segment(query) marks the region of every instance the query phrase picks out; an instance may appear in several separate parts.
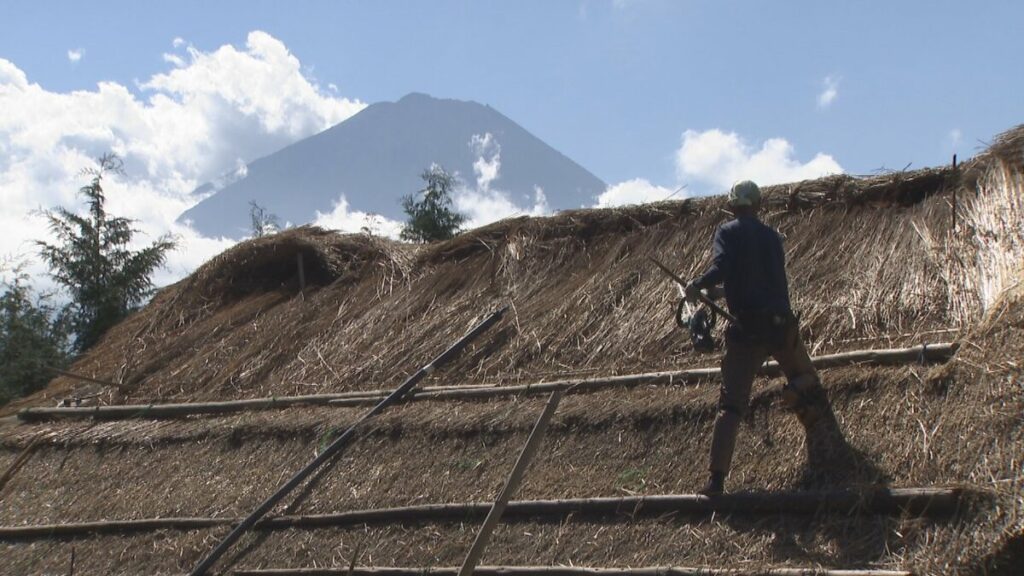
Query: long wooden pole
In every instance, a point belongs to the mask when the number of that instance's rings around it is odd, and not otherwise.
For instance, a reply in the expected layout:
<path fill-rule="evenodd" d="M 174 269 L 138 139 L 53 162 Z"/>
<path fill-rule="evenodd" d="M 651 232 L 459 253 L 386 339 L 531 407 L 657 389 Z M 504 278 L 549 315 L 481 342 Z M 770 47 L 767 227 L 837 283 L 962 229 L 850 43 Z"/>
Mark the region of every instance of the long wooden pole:
<path fill-rule="evenodd" d="M 25 464 L 31 456 L 34 449 L 44 435 L 38 433 L 23 450 L 19 454 L 0 478 L 0 495 L 7 484 Z"/>
<path fill-rule="evenodd" d="M 508 504 L 511 497 L 519 487 L 526 470 L 537 452 L 545 433 L 563 395 L 563 391 L 555 391 L 550 396 L 546 405 L 529 436 L 502 490 L 492 506 L 471 547 L 464 560 L 458 576 L 471 576 L 480 560 L 493 532 Z"/>
<path fill-rule="evenodd" d="M 391 390 L 362 390 L 334 393 L 271 397 L 223 401 L 179 403 L 159 403 L 124 405 L 58 408 L 54 411 L 49 408 L 27 408 L 20 411 L 17 418 L 26 421 L 45 420 L 55 418 L 84 418 L 107 419 L 156 418 L 174 417 L 206 414 L 211 415 L 264 410 L 283 409 L 295 406 L 323 406 L 334 400 L 349 399 L 361 399 L 366 401 L 363 405 L 372 405 L 390 394 Z M 466 390 L 490 386 L 477 384 L 473 385 L 427 387 L 411 391 L 408 398 L 422 391 L 443 391 L 451 389 Z"/>
<path fill-rule="evenodd" d="M 765 567 L 745 569 L 696 567 L 671 567 L 665 566 L 638 568 L 596 568 L 572 566 L 480 566 L 473 572 L 478 576 L 754 576 L 911 576 L 911 572 L 899 570 L 869 569 L 787 568 L 771 568 Z M 236 576 L 453 576 L 457 576 L 457 567 L 376 567 L 354 566 L 331 568 L 298 568 L 237 570 L 232 573 Z"/>
<path fill-rule="evenodd" d="M 697 495 L 658 495 L 547 500 L 509 501 L 503 513 L 504 518 L 528 519 L 546 517 L 563 517 L 568 515 L 627 518 L 670 514 L 691 515 L 729 514 L 759 516 L 778 514 L 856 514 L 930 516 L 945 516 L 958 511 L 963 489 L 941 488 L 909 488 L 727 494 L 713 498 Z M 393 524 L 421 522 L 462 522 L 485 517 L 494 505 L 486 502 L 431 504 L 349 511 L 340 513 L 273 517 L 260 520 L 253 527 L 257 530 L 359 526 L 366 524 Z M 87 536 L 97 534 L 131 533 L 161 530 L 192 530 L 238 524 L 241 518 L 193 518 L 188 517 L 101 521 L 39 525 L 0 526 L 0 541 Z"/>
<path fill-rule="evenodd" d="M 957 155 L 954 153 L 952 160 L 952 169 L 955 181 L 953 185 L 952 200 L 952 225 L 951 227 L 954 234 L 955 234 L 957 226 L 957 191 L 960 184 L 957 171 Z"/>
<path fill-rule="evenodd" d="M 501 319 L 507 309 L 506 305 L 490 315 L 432 361 L 412 375 L 400 386 L 352 425 L 326 448 L 317 457 L 298 472 L 232 530 L 218 546 L 196 565 L 190 574 L 194 576 L 200 576 L 206 573 L 227 550 L 247 531 L 289 493 L 324 463 L 342 451 L 354 437 L 359 427 L 368 420 L 374 417 L 399 400 L 427 375 L 446 363 L 463 349 L 466 345 Z"/>
<path fill-rule="evenodd" d="M 721 307 L 710 298 L 702 292 L 698 292 L 697 297 L 700 301 L 720 315 L 734 324 L 739 323 L 737 318 Z M 674 273 L 671 269 L 656 259 L 649 256 L 648 258 L 667 275 L 678 284 L 685 289 L 687 284 L 684 280 Z"/>
<path fill-rule="evenodd" d="M 412 395 L 405 401 L 491 398 L 501 396 L 536 395 L 560 390 L 569 391 L 573 394 L 593 392 L 609 388 L 632 387 L 643 385 L 681 385 L 701 382 L 722 375 L 718 367 L 598 378 L 555 381 L 535 384 L 487 387 L 476 387 L 471 389 L 425 390 Z M 819 356 L 811 359 L 815 368 L 822 369 L 853 365 L 896 365 L 909 363 L 943 361 L 951 357 L 958 347 L 955 342 L 917 346 L 901 349 L 865 350 Z M 759 374 L 771 377 L 782 376 L 782 370 L 774 360 L 764 364 L 759 370 Z M 328 401 L 331 406 L 354 406 L 366 401 L 351 398 Z"/>
<path fill-rule="evenodd" d="M 130 389 L 130 387 L 126 385 L 82 375 L 70 372 L 50 366 L 45 366 L 44 368 L 49 371 L 59 375 L 78 380 L 102 385 L 115 388 L 122 391 L 126 391 Z"/>
<path fill-rule="evenodd" d="M 300 405 L 365 406 L 378 402 L 389 393 L 380 389 L 332 394 L 264 398 L 198 403 L 182 403 L 114 406 L 25 408 L 17 414 L 21 421 L 39 421 L 61 418 L 128 419 L 133 418 L 171 418 L 207 414 L 223 414 L 248 411 L 279 409 Z M 646 385 L 676 385 L 701 382 L 720 376 L 720 368 L 701 368 L 689 370 L 657 372 L 599 378 L 562 380 L 521 385 L 499 386 L 474 385 L 468 386 L 430 387 L 411 391 L 401 401 L 473 399 L 508 396 L 549 394 L 554 391 L 574 389 L 569 393 L 586 393 L 610 388 Z M 816 368 L 821 369 L 852 365 L 896 365 L 915 362 L 941 362 L 949 359 L 959 347 L 957 343 L 936 343 L 896 349 L 861 350 L 814 357 L 811 361 Z M 765 364 L 760 370 L 760 374 L 773 377 L 781 374 L 778 364 L 773 361 Z"/>

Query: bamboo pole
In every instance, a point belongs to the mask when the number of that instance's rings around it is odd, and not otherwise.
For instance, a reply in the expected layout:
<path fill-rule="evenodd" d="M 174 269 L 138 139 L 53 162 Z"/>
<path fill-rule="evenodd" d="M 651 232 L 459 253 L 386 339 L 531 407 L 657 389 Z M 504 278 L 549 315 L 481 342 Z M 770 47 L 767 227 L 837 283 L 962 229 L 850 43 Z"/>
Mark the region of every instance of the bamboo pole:
<path fill-rule="evenodd" d="M 357 398 L 378 401 L 386 395 L 378 395 L 375 390 L 373 395 L 368 394 L 352 396 L 337 394 L 291 396 L 222 401 L 182 403 L 121 405 L 105 406 L 52 408 L 27 408 L 19 411 L 18 418 L 24 421 L 36 421 L 60 418 L 89 418 L 117 420 L 139 418 L 168 418 L 198 415 L 213 415 L 287 408 L 302 405 L 326 405 L 332 400 Z"/>
<path fill-rule="evenodd" d="M 2 494 L 4 489 L 8 483 L 26 463 L 32 455 L 33 451 L 43 436 L 43 434 L 36 434 L 29 443 L 19 454 L 0 478 L 0 494 Z"/>
<path fill-rule="evenodd" d="M 957 225 L 957 190 L 960 184 L 957 175 L 957 155 L 954 153 L 952 160 L 952 169 L 955 180 L 953 186 L 951 211 L 952 217 L 952 225 L 951 227 L 954 234 L 956 233 Z"/>
<path fill-rule="evenodd" d="M 282 409 L 297 406 L 326 406 L 331 400 L 359 399 L 371 404 L 384 398 L 389 394 L 390 390 L 363 390 L 334 393 L 273 397 L 223 401 L 176 403 L 160 403 L 81 407 L 37 408 L 27 408 L 20 411 L 17 417 L 24 421 L 35 421 L 59 418 L 87 418 L 117 420 L 139 418 L 170 418 L 197 415 L 215 415 L 242 412 Z M 451 390 L 468 390 L 491 387 L 487 385 L 472 385 L 425 387 L 421 391 L 436 392 Z M 414 389 L 409 395 L 414 395 L 420 392 Z"/>
<path fill-rule="evenodd" d="M 130 520 L 109 520 L 71 523 L 13 526 L 0 527 L 0 541 L 32 540 L 56 538 L 68 538 L 115 534 L 125 534 L 151 532 L 161 530 L 175 530 L 184 531 L 233 525 L 239 522 L 239 518 L 168 517 Z"/>
<path fill-rule="evenodd" d="M 712 299 L 702 292 L 698 290 L 697 295 L 697 299 L 716 313 L 727 319 L 731 324 L 739 324 L 739 320 L 712 300 Z M 685 289 L 688 283 L 673 272 L 673 271 L 654 257 L 648 256 L 648 259 L 652 262 L 681 287 Z"/>
<path fill-rule="evenodd" d="M 136 418 L 173 418 L 197 415 L 211 415 L 284 408 L 301 405 L 362 406 L 374 404 L 387 395 L 387 391 L 372 390 L 316 395 L 276 397 L 214 402 L 82 407 L 68 407 L 26 408 L 18 412 L 18 418 L 23 421 L 40 421 L 62 418 L 127 419 Z M 403 402 L 427 400 L 484 399 L 504 396 L 537 395 L 572 389 L 570 394 L 588 393 L 609 388 L 625 388 L 643 385 L 686 385 L 720 377 L 720 368 L 701 368 L 688 370 L 647 373 L 599 378 L 561 380 L 523 385 L 497 386 L 482 385 L 430 387 L 412 391 L 403 398 Z M 895 349 L 861 350 L 813 357 L 812 362 L 817 369 L 824 369 L 852 365 L 896 365 L 917 362 L 938 362 L 948 360 L 958 348 L 958 343 L 938 343 Z M 762 375 L 774 377 L 782 374 L 777 364 L 773 361 L 765 364 L 760 371 Z"/>
<path fill-rule="evenodd" d="M 548 500 L 525 500 L 509 502 L 504 511 L 504 518 L 529 519 L 547 517 L 584 516 L 629 519 L 670 514 L 701 516 L 720 514 L 767 516 L 775 515 L 856 514 L 928 516 L 945 516 L 956 512 L 963 492 L 960 488 L 917 488 L 888 489 L 745 493 L 727 494 L 713 498 L 697 495 L 659 495 Z M 272 530 L 298 528 L 308 529 L 383 524 L 434 522 L 462 522 L 485 517 L 493 506 L 489 502 L 419 505 L 350 511 L 328 514 L 280 516 L 258 520 L 252 528 L 259 530 Z M 239 524 L 240 518 L 186 518 L 131 519 L 74 523 L 0 527 L 0 541 L 62 537 L 77 537 L 101 534 L 145 532 L 164 529 L 191 530 Z"/>
<path fill-rule="evenodd" d="M 572 566 L 480 566 L 473 573 L 478 576 L 746 576 L 911 576 L 911 572 L 899 570 L 869 569 L 833 569 L 813 567 L 809 568 L 772 568 L 768 567 L 750 568 L 671 567 L 665 566 L 638 568 L 596 568 Z M 457 576 L 457 567 L 377 567 L 353 566 L 330 568 L 299 568 L 234 570 L 234 576 Z"/>
<path fill-rule="evenodd" d="M 558 390 L 573 393 L 587 393 L 609 388 L 632 387 L 643 385 L 681 385 L 697 383 L 721 376 L 720 367 L 648 373 L 600 378 L 563 380 L 533 384 L 464 389 L 453 387 L 446 390 L 424 390 L 410 396 L 406 401 L 425 400 L 490 398 L 500 396 L 550 393 Z M 854 365 L 895 365 L 918 362 L 948 361 L 958 347 L 958 343 L 938 343 L 895 349 L 860 350 L 812 357 L 812 364 L 819 369 L 823 369 Z M 781 376 L 782 372 L 777 362 L 769 361 L 760 368 L 759 374 L 771 377 Z M 355 398 L 328 401 L 331 406 L 354 406 L 365 400 Z"/>
<path fill-rule="evenodd" d="M 59 375 L 78 380 L 115 388 L 121 391 L 126 391 L 130 390 L 130 387 L 126 385 L 73 373 L 50 366 L 44 366 L 45 369 Z"/>
<path fill-rule="evenodd" d="M 399 400 L 419 383 L 424 377 L 449 361 L 474 339 L 500 320 L 506 311 L 508 306 L 504 306 L 487 317 L 432 361 L 412 375 L 401 385 L 353 424 L 307 465 L 298 472 L 243 520 L 205 557 L 196 566 L 191 572 L 191 576 L 203 576 L 237 540 L 296 487 L 318 468 L 343 450 L 355 436 L 360 426 Z"/>
<path fill-rule="evenodd" d="M 492 534 L 508 504 L 511 497 L 517 489 L 530 463 L 534 457 L 562 397 L 563 391 L 554 391 L 551 395 L 528 438 L 502 490 L 492 506 L 471 547 L 457 576 L 472 576 L 476 567 L 479 562 Z"/>

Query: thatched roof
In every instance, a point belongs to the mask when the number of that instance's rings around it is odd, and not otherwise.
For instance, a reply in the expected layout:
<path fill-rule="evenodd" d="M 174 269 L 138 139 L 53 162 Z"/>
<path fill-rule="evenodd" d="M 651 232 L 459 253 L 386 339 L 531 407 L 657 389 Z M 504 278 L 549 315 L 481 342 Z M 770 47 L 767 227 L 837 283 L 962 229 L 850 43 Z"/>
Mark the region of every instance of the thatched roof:
<path fill-rule="evenodd" d="M 760 382 L 736 454 L 730 488 L 740 491 L 879 486 L 962 486 L 975 496 L 956 517 L 939 519 L 873 516 L 612 518 L 517 521 L 499 528 L 484 563 L 515 564 L 886 567 L 931 572 L 969 571 L 1018 563 L 1024 514 L 1022 497 L 1024 312 L 1019 263 L 1024 252 L 1022 127 L 955 171 L 950 167 L 859 178 L 840 176 L 768 188 L 765 219 L 785 234 L 791 291 L 813 353 L 958 340 L 961 352 L 945 366 L 841 367 L 822 372 L 843 436 L 827 453 L 810 449 L 798 424 L 778 407 L 779 381 Z M 721 197 L 505 220 L 425 248 L 305 227 L 239 244 L 156 296 L 151 304 L 113 330 L 70 370 L 125 385 L 128 391 L 103 391 L 101 403 L 188 402 L 393 388 L 499 305 L 512 305 L 505 319 L 423 385 L 513 384 L 716 365 L 717 356 L 696 354 L 671 319 L 678 292 L 645 258 L 656 255 L 688 278 L 706 265 L 712 231 L 725 218 Z M 33 446 L 0 494 L 0 526 L 110 519 L 245 515 L 364 409 L 350 407 L 299 407 L 282 410 L 164 420 L 63 421 L 0 428 L 0 474 Z M 420 403 L 396 406 L 310 486 L 287 501 L 290 514 L 492 499 L 542 405 L 540 397 Z M 718 397 L 715 383 L 685 386 L 649 386 L 566 397 L 518 498 L 557 498 L 692 492 L 703 481 L 708 439 Z M 290 529 L 250 536 L 224 566 L 247 568 L 362 564 L 423 566 L 458 565 L 476 530 L 475 523 L 393 524 L 354 528 Z M 80 573 L 180 573 L 188 570 L 226 531 L 219 528 L 0 543 L 0 554 L 16 573 L 65 572 L 72 548 Z M 98 386 L 58 377 L 47 390 L 5 409 L 48 404 Z M 307 289 L 299 293 L 297 255 L 304 261 Z"/>

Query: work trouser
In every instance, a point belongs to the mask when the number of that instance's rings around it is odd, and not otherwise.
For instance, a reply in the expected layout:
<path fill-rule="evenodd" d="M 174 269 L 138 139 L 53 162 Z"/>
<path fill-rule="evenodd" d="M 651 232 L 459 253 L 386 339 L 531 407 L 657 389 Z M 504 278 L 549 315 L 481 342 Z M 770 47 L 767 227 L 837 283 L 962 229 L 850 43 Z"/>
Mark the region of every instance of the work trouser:
<path fill-rule="evenodd" d="M 800 335 L 797 318 L 789 317 L 776 333 L 760 338 L 745 336 L 741 333 L 727 334 L 725 354 L 721 362 L 722 382 L 720 391 L 719 410 L 714 426 L 710 456 L 710 471 L 727 474 L 730 467 L 740 423 L 748 409 L 752 385 L 758 370 L 770 354 L 776 360 L 787 379 L 787 392 L 797 398 L 791 404 L 804 426 L 809 426 L 805 406 L 799 406 L 801 399 L 810 396 L 823 398 L 818 376 Z"/>

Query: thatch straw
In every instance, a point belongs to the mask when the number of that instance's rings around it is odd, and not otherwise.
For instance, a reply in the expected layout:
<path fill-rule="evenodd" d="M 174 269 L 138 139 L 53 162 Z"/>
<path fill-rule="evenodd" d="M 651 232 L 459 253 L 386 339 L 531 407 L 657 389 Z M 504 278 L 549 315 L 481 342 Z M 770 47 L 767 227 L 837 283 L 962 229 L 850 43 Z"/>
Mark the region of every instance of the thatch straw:
<path fill-rule="evenodd" d="M 759 386 L 729 481 L 733 490 L 816 488 L 841 486 L 965 484 L 990 496 L 945 523 L 923 523 L 912 518 L 750 521 L 719 517 L 696 524 L 669 519 L 639 520 L 614 528 L 583 519 L 500 527 L 484 561 L 491 564 L 690 565 L 758 568 L 807 566 L 910 569 L 923 574 L 975 572 L 1010 563 L 1024 525 L 1023 414 L 1024 290 L 1019 283 L 1021 127 L 957 172 L 946 168 L 863 178 L 837 177 L 768 189 L 766 220 L 785 234 L 791 290 L 814 355 L 846 349 L 907 346 L 938 332 L 962 344 L 953 361 L 944 367 L 837 368 L 823 375 L 837 417 L 825 434 L 809 436 L 777 407 L 778 385 Z M 677 290 L 645 261 L 656 255 L 687 278 L 705 266 L 712 231 L 723 219 L 721 198 L 508 220 L 417 251 L 374 239 L 334 236 L 306 229 L 241 245 L 228 257 L 157 295 L 148 307 L 122 324 L 70 370 L 131 387 L 124 396 L 104 391 L 100 404 L 227 400 L 374 390 L 398 384 L 387 376 L 400 366 L 418 367 L 497 303 L 511 303 L 511 318 L 428 386 L 452 386 L 478 381 L 510 386 L 533 382 L 671 371 L 716 361 L 696 355 L 670 318 Z M 46 435 L 1 496 L 0 521 L 8 525 L 164 516 L 238 516 L 309 458 L 337 427 L 354 418 L 352 408 L 307 408 L 180 420 L 23 425 L 0 432 L 0 463 L 8 466 L 36 432 Z M 401 406 L 287 509 L 298 514 L 492 498 L 528 428 L 536 398 L 479 403 L 415 403 Z M 704 480 L 707 444 L 718 398 L 714 385 L 683 388 L 639 388 L 567 397 L 522 489 L 524 498 L 579 498 L 691 491 Z M 451 564 L 462 558 L 476 526 L 429 525 L 278 532 L 264 541 L 257 538 L 230 563 L 241 568 L 361 564 L 422 566 Z M 212 529 L 188 534 L 98 538 L 74 543 L 82 572 L 182 572 L 224 534 Z M 0 544 L 0 552 L 14 573 L 66 572 L 70 543 Z M 294 280 L 296 251 L 316 249 L 330 274 L 310 273 L 310 289 L 299 295 Z M 54 400 L 94 390 L 59 377 L 46 391 L 6 409 L 53 404 Z M 302 246 L 276 255 L 275 241 Z M 957 190 L 957 228 L 953 229 L 952 190 Z"/>
<path fill-rule="evenodd" d="M 309 228 L 244 243 L 207 264 L 191 278 L 162 292 L 147 309 L 111 333 L 74 371 L 130 385 L 134 392 L 115 401 L 236 398 L 330 392 L 383 387 L 382 379 L 396 366 L 419 364 L 428 358 L 424 343 L 454 336 L 483 308 L 510 301 L 514 312 L 513 325 L 502 330 L 457 372 L 478 381 L 514 383 L 549 375 L 616 374 L 663 370 L 695 362 L 696 356 L 670 320 L 675 290 L 644 258 L 656 254 L 689 277 L 706 263 L 710 234 L 723 217 L 720 198 L 620 209 L 567 212 L 553 217 L 499 222 L 412 255 L 379 240 L 353 236 L 333 237 Z M 918 333 L 963 325 L 965 317 L 952 315 L 946 281 L 928 257 L 929 249 L 915 229 L 926 225 L 944 232 L 948 219 L 944 203 L 923 201 L 902 207 L 947 179 L 946 170 L 857 179 L 840 178 L 767 189 L 768 220 L 786 233 L 793 294 L 816 354 L 840 348 L 843 340 L 856 339 L 883 346 L 919 341 Z M 307 247 L 326 274 L 310 273 L 311 281 L 346 278 L 296 298 L 294 251 Z M 836 270 L 833 261 L 840 253 L 858 266 Z M 448 318 L 459 318 L 460 326 L 445 325 Z"/>
<path fill-rule="evenodd" d="M 389 394 L 388 389 L 342 393 L 197 403 L 100 406 L 88 407 L 27 408 L 17 414 L 22 421 L 38 421 L 61 418 L 128 419 L 169 418 L 289 408 L 302 405 L 361 406 L 373 405 Z M 425 400 L 466 400 L 546 394 L 557 391 L 574 394 L 589 393 L 610 388 L 630 388 L 643 385 L 681 385 L 694 384 L 722 377 L 719 367 L 669 372 L 662 372 L 599 378 L 554 381 L 522 385 L 491 386 L 479 385 L 440 387 L 428 387 L 411 392 L 401 402 Z M 948 360 L 957 349 L 956 343 L 934 343 L 900 349 L 862 350 L 812 357 L 812 364 L 819 370 L 851 365 L 870 366 L 931 363 Z M 759 375 L 782 376 L 778 362 L 768 361 L 758 370 Z"/>

